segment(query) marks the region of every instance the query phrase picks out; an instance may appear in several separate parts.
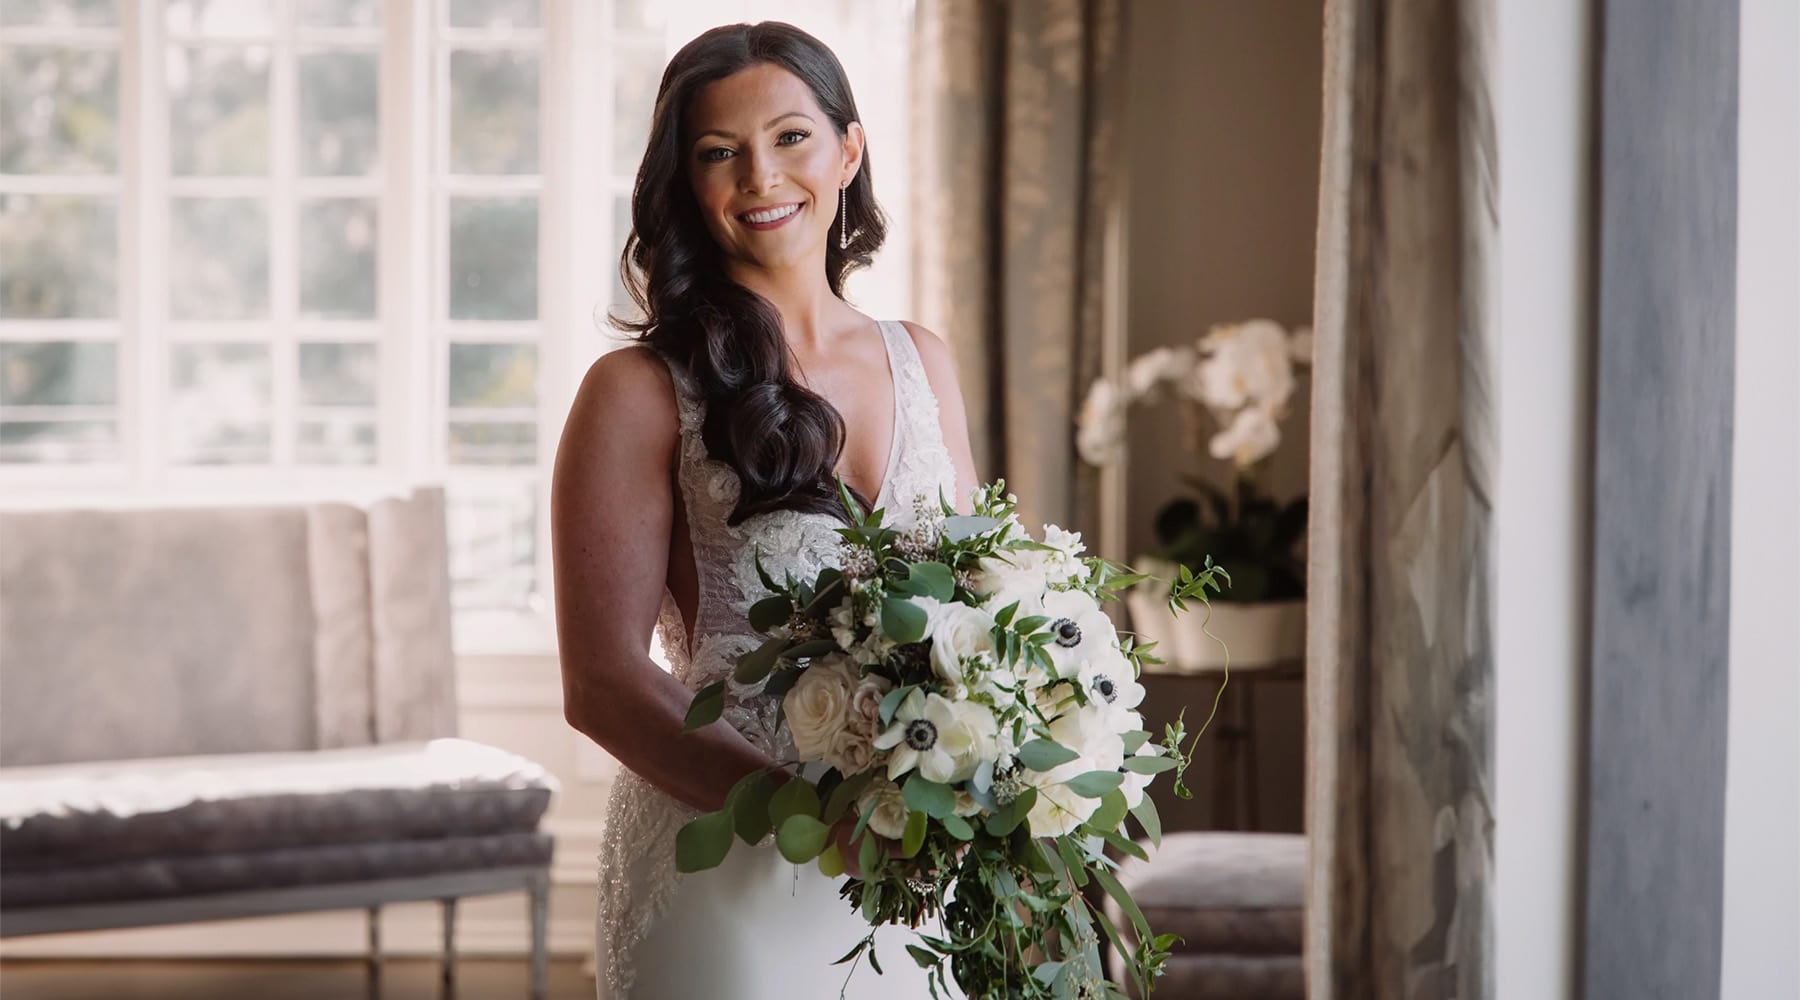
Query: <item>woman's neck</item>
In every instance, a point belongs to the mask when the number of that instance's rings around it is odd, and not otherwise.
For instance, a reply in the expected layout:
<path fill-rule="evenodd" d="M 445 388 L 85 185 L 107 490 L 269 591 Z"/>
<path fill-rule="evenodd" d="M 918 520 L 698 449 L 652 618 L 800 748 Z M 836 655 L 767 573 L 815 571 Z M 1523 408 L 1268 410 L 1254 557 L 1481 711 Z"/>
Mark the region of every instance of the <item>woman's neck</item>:
<path fill-rule="evenodd" d="M 818 261 L 815 266 L 778 272 L 727 265 L 727 274 L 734 281 L 768 300 L 780 316 L 785 337 L 793 351 L 803 356 L 818 355 L 859 315 L 832 291 L 825 277 L 823 261 Z"/>

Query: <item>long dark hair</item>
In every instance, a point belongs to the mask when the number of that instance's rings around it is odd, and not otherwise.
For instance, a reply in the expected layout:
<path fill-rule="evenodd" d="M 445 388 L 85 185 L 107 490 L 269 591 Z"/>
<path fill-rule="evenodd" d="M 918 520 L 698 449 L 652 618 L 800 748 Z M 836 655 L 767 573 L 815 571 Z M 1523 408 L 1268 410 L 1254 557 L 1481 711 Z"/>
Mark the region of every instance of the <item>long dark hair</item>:
<path fill-rule="evenodd" d="M 656 99 L 651 132 L 631 197 L 632 228 L 621 258 L 621 276 L 642 317 L 613 319 L 614 324 L 685 367 L 707 404 L 702 436 L 710 456 L 733 467 L 742 486 L 729 524 L 766 511 L 785 509 L 845 516 L 836 492 L 835 465 L 846 440 L 842 417 L 828 401 L 800 384 L 790 373 L 789 352 L 778 312 L 766 299 L 726 277 L 721 251 L 704 224 L 687 175 L 685 123 L 688 108 L 705 85 L 761 63 L 779 65 L 806 83 L 840 138 L 859 117 L 843 67 L 826 45 L 798 28 L 777 21 L 716 27 L 683 46 L 665 69 Z M 825 269 L 830 289 L 841 297 L 847 275 L 868 265 L 885 238 L 887 224 L 872 192 L 869 158 L 865 147 L 860 169 L 844 193 L 852 237 L 848 250 L 828 238 Z M 865 510 L 870 501 L 856 493 Z"/>

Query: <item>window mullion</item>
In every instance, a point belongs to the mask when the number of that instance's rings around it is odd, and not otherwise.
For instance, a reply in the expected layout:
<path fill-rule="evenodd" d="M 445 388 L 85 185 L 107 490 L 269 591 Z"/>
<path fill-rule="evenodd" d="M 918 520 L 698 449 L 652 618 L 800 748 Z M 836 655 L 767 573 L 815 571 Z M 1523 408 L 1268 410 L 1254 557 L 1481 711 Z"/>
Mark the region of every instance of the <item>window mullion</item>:
<path fill-rule="evenodd" d="M 294 328 L 298 313 L 298 223 L 296 125 L 297 121 L 295 20 L 289 0 L 277 0 L 270 68 L 270 205 L 270 335 L 266 341 L 270 354 L 272 382 L 270 405 L 272 464 L 287 469 L 295 463 L 298 364 Z"/>
<path fill-rule="evenodd" d="M 122 317 L 126 321 L 120 359 L 131 382 L 122 387 L 125 440 L 135 489 L 160 493 L 167 485 L 166 415 L 169 405 L 167 322 L 169 274 L 169 112 L 166 79 L 166 41 L 160 4 L 145 3 L 124 6 L 123 23 L 130 68 L 122 74 L 121 114 L 130 117 L 122 159 L 122 249 L 121 288 L 130 305 Z"/>

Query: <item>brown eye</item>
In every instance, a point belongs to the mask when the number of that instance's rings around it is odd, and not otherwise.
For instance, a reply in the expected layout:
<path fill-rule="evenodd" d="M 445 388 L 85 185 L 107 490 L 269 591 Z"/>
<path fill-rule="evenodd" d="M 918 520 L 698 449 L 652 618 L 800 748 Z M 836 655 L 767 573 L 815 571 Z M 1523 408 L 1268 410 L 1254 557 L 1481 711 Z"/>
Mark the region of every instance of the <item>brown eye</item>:
<path fill-rule="evenodd" d="M 729 147 L 713 147 L 700 153 L 699 158 L 702 162 L 710 163 L 719 162 L 733 154 Z"/>

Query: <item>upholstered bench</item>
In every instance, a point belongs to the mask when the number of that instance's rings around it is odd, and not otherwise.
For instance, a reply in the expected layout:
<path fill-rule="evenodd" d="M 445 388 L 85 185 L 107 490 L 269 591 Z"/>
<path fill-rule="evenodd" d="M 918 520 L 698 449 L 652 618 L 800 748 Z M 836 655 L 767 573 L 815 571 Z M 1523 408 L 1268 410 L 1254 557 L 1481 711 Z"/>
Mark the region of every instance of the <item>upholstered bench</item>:
<path fill-rule="evenodd" d="M 524 891 L 531 916 L 532 996 L 544 994 L 551 835 L 539 828 L 557 783 L 542 767 L 505 750 L 458 738 L 444 493 L 428 487 L 362 504 L 292 502 L 265 506 L 23 509 L 0 512 L 0 938 L 336 909 L 367 910 L 371 973 L 380 973 L 379 908 L 392 902 L 437 901 L 444 907 L 444 980 L 454 980 L 454 910 L 459 897 Z"/>
<path fill-rule="evenodd" d="M 1154 996 L 1175 1000 L 1306 1000 L 1302 955 L 1303 904 L 1306 845 L 1302 835 L 1223 832 L 1177 832 L 1166 835 L 1160 848 L 1143 841 L 1149 861 L 1126 857 L 1117 876 L 1138 903 L 1153 931 L 1182 937 L 1156 986 Z M 1114 923 L 1129 935 L 1129 924 L 1109 897 L 1105 904 Z M 1114 980 L 1124 982 L 1123 962 L 1114 954 L 1111 969 Z"/>

